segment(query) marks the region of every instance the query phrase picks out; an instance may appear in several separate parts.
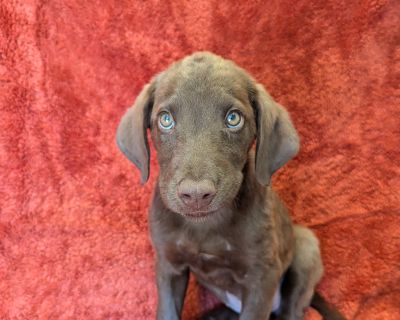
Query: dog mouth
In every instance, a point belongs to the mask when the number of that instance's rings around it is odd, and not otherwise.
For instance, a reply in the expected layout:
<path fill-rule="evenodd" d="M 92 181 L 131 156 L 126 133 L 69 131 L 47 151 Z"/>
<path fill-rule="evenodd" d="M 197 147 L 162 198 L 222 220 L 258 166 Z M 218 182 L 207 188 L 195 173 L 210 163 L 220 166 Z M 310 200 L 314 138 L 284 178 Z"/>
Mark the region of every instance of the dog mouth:
<path fill-rule="evenodd" d="M 215 209 L 214 211 L 209 210 L 211 211 L 195 211 L 182 213 L 184 214 L 182 215 L 190 220 L 197 221 L 201 221 L 206 219 L 215 213 Z"/>

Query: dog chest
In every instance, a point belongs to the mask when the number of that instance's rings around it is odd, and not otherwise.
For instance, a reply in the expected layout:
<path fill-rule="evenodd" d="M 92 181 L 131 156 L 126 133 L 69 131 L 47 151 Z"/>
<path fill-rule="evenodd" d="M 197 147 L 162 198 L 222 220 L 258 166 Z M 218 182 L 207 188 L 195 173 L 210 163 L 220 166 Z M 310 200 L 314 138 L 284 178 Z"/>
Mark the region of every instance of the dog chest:
<path fill-rule="evenodd" d="M 175 243 L 168 245 L 167 258 L 172 265 L 177 269 L 181 269 L 189 267 L 192 272 L 203 282 L 212 283 L 221 288 L 230 288 L 235 287 L 245 279 L 247 269 L 245 262 L 246 260 L 243 254 L 239 254 L 238 249 L 231 243 L 224 239 L 213 239 L 202 245 L 187 240 L 179 239 Z"/>

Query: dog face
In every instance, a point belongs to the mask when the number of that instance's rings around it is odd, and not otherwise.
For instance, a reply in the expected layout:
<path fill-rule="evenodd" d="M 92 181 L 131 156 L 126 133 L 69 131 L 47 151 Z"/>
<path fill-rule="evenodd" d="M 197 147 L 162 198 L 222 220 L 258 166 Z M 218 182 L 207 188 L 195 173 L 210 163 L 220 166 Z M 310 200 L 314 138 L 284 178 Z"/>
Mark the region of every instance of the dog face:
<path fill-rule="evenodd" d="M 182 61 L 159 77 L 150 119 L 150 127 L 160 166 L 159 184 L 161 197 L 168 208 L 189 217 L 201 217 L 226 206 L 230 206 L 240 187 L 243 177 L 242 171 L 247 160 L 247 154 L 256 134 L 255 113 L 250 103 L 247 88 L 249 84 L 246 77 L 228 63 L 219 64 L 215 62 L 211 63 L 209 58 L 200 56 Z"/>
<path fill-rule="evenodd" d="M 160 168 L 159 185 L 161 198 L 168 209 L 183 215 L 189 219 L 196 219 L 210 215 L 222 208 L 231 207 L 243 181 L 243 170 L 248 160 L 248 153 L 255 139 L 257 143 L 255 171 L 258 181 L 264 185 L 268 184 L 272 173 L 289 160 L 298 151 L 298 137 L 285 110 L 274 102 L 261 85 L 255 84 L 254 80 L 243 70 L 231 62 L 209 53 L 196 53 L 174 64 L 144 87 L 133 106 L 122 119 L 117 132 L 117 143 L 126 156 L 142 171 L 142 182 L 147 181 L 149 172 L 149 151 L 146 135 L 147 128 L 151 128 L 151 134 L 157 153 Z"/>

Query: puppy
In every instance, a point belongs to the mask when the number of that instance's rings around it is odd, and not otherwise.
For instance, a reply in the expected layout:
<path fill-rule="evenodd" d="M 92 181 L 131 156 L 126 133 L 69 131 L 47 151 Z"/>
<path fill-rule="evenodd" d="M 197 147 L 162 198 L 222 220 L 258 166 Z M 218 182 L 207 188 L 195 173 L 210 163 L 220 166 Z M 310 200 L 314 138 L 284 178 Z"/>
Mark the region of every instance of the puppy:
<path fill-rule="evenodd" d="M 157 319 L 174 320 L 180 318 L 190 271 L 196 276 L 197 281 L 216 295 L 229 309 L 222 309 L 207 318 L 253 320 L 268 319 L 273 314 L 280 319 L 303 320 L 304 309 L 311 303 L 316 285 L 322 277 L 323 271 L 318 240 L 310 229 L 292 224 L 287 210 L 270 186 L 271 175 L 297 154 L 299 147 L 299 138 L 286 110 L 272 99 L 265 89 L 243 70 L 232 62 L 207 52 L 199 52 L 180 60 L 155 77 L 143 88 L 134 105 L 123 117 L 117 131 L 117 144 L 126 157 L 139 168 L 143 184 L 149 178 L 149 148 L 146 129 L 150 128 L 160 167 L 160 172 L 155 188 L 150 211 L 150 230 L 157 257 L 156 269 L 158 294 Z"/>

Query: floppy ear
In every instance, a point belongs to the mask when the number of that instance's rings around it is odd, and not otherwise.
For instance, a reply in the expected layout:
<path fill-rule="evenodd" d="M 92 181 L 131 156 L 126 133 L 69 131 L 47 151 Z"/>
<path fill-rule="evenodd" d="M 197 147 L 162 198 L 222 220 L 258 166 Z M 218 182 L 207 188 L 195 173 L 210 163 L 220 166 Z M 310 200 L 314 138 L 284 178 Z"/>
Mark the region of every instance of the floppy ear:
<path fill-rule="evenodd" d="M 272 174 L 296 155 L 299 149 L 299 137 L 290 119 L 289 115 L 285 109 L 274 101 L 270 95 L 266 91 L 262 85 L 256 84 L 256 96 L 253 102 L 257 116 L 257 133 L 256 156 L 255 171 L 258 182 L 263 185 L 269 185 Z"/>
<path fill-rule="evenodd" d="M 119 148 L 130 161 L 134 163 L 141 172 L 141 182 L 143 183 L 147 182 L 149 175 L 149 159 L 150 161 L 149 147 L 147 137 L 147 128 L 149 128 L 149 120 L 150 114 L 154 100 L 154 82 L 144 86 L 144 87 L 138 96 L 133 106 L 129 108 L 120 121 L 117 131 L 116 141 Z"/>

